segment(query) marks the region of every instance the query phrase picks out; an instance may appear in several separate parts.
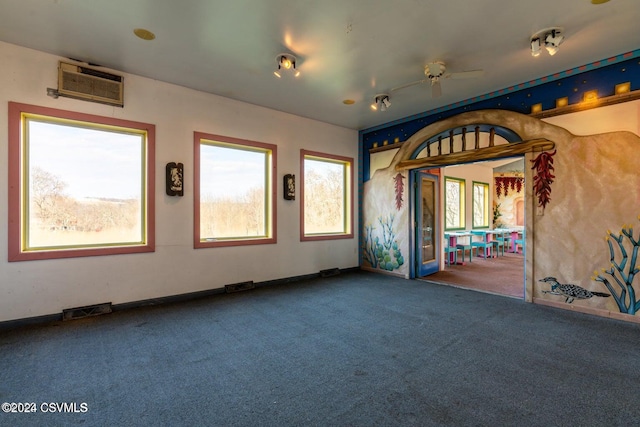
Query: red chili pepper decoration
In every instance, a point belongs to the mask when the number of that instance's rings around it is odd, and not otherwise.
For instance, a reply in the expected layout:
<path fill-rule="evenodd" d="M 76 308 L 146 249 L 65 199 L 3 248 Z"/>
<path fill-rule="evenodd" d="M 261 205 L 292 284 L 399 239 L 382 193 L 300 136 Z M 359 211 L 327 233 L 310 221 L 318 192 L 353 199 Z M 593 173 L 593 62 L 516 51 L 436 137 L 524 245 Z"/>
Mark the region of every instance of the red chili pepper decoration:
<path fill-rule="evenodd" d="M 404 177 L 401 173 L 399 173 L 394 177 L 395 185 L 395 195 L 396 207 L 398 211 L 401 210 L 403 203 L 403 197 L 402 199 L 404 187 L 403 181 Z"/>
<path fill-rule="evenodd" d="M 539 206 L 540 206 L 544 209 L 550 200 L 551 186 L 555 177 L 551 172 L 554 170 L 553 163 L 553 156 L 557 153 L 555 149 L 552 153 L 544 152 L 540 153 L 535 159 L 530 161 L 534 164 L 532 168 L 536 171 L 534 178 L 533 188 L 534 192 L 538 197 Z"/>

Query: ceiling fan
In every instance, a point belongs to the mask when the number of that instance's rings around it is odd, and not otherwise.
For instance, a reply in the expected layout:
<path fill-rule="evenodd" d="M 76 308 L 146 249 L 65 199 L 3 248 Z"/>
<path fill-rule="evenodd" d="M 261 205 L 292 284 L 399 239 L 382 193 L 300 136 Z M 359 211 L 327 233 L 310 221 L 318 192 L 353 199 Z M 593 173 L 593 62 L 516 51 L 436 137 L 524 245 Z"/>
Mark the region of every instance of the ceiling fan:
<path fill-rule="evenodd" d="M 436 61 L 427 64 L 424 68 L 425 79 L 420 80 L 401 85 L 390 90 L 392 92 L 416 85 L 429 82 L 432 89 L 432 97 L 435 98 L 440 97 L 442 93 L 441 84 L 441 79 L 461 79 L 476 78 L 482 76 L 485 72 L 482 70 L 474 70 L 451 73 L 447 73 L 445 63 L 440 61 Z"/>

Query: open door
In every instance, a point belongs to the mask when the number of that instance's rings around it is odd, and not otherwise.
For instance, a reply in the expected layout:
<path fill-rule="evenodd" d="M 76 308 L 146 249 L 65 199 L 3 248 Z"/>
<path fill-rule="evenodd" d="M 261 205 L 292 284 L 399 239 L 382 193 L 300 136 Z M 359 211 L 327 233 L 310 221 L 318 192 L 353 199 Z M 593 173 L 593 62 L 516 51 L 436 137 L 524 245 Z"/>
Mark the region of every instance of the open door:
<path fill-rule="evenodd" d="M 438 206 L 438 177 L 419 171 L 413 172 L 414 183 L 415 239 L 415 277 L 422 277 L 439 271 L 439 259 L 441 240 L 439 236 L 437 224 Z"/>

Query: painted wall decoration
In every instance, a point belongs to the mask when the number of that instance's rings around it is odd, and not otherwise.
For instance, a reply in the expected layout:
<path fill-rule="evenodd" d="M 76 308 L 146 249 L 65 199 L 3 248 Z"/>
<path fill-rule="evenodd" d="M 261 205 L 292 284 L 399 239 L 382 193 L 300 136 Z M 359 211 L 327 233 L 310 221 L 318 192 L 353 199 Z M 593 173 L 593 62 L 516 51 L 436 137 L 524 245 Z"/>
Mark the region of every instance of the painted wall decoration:
<path fill-rule="evenodd" d="M 637 239 L 633 237 L 633 228 L 630 226 L 626 226 L 621 229 L 620 234 L 616 235 L 609 232 L 606 239 L 609 251 L 610 268 L 602 268 L 601 273 L 596 270 L 591 280 L 602 283 L 611 293 L 621 313 L 634 315 L 640 311 L 640 288 L 636 289 L 634 286 L 635 277 L 640 271 L 640 267 L 638 264 L 638 253 L 640 246 L 640 233 Z"/>
<path fill-rule="evenodd" d="M 533 186 L 534 192 L 538 198 L 538 205 L 544 209 L 550 201 L 551 185 L 555 177 L 551 172 L 554 170 L 553 163 L 553 156 L 557 153 L 557 149 L 552 152 L 542 152 L 531 162 L 535 164 L 532 167 L 536 172 L 533 178 L 534 180 Z"/>
<path fill-rule="evenodd" d="M 496 195 L 498 198 L 502 196 L 503 193 L 506 198 L 508 196 L 510 191 L 518 193 L 521 192 L 524 184 L 524 177 L 510 176 L 508 177 L 500 176 L 494 178 L 495 189 Z"/>
<path fill-rule="evenodd" d="M 613 131 L 591 135 L 576 135 L 561 127 L 527 115 L 503 110 L 481 110 L 468 112 L 433 123 L 419 130 L 404 142 L 386 168 L 378 168 L 368 181 L 363 182 L 362 235 L 368 246 L 368 261 L 363 260 L 363 266 L 377 265 L 380 270 L 380 259 L 373 256 L 385 242 L 380 221 L 385 222 L 387 237 L 391 231 L 404 262 L 392 273 L 407 274 L 413 258 L 411 242 L 413 218 L 407 202 L 397 210 L 394 179 L 400 171 L 406 180 L 408 172 L 397 166 L 410 159 L 423 142 L 452 128 L 480 124 L 502 126 L 513 131 L 524 141 L 542 138 L 555 142 L 555 149 L 524 154 L 523 187 L 518 196 L 525 206 L 524 227 L 527 243 L 525 254 L 525 300 L 532 302 L 626 320 L 632 315 L 640 317 L 640 287 L 635 279 L 640 262 L 637 258 L 639 236 L 633 236 L 631 227 L 625 226 L 619 234 L 609 234 L 609 251 L 604 250 L 601 230 L 613 229 L 638 215 L 637 208 L 640 204 L 640 175 L 636 166 L 640 163 L 640 132 Z M 392 243 L 387 255 L 393 266 L 394 247 Z M 550 276 L 549 272 L 557 272 L 555 282 L 541 280 Z M 402 199 L 408 201 L 407 186 L 403 186 Z M 632 107 L 629 114 L 637 119 L 637 107 Z M 505 211 L 505 205 L 500 198 L 499 212 Z M 600 272 L 592 277 L 595 268 Z M 550 203 L 552 189 L 554 203 Z M 505 221 L 505 214 L 498 220 Z M 509 183 L 509 195 L 513 192 Z"/>
<path fill-rule="evenodd" d="M 542 290 L 543 293 L 554 295 L 560 295 L 565 297 L 565 302 L 570 304 L 576 299 L 580 300 L 583 299 L 589 299 L 595 296 L 598 297 L 609 297 L 611 294 L 594 291 L 590 291 L 577 285 L 571 284 L 562 284 L 554 277 L 550 276 L 540 280 L 540 281 L 551 285 L 550 290 Z"/>
<path fill-rule="evenodd" d="M 395 187 L 395 194 L 396 208 L 398 211 L 402 209 L 403 203 L 404 182 L 403 184 L 404 176 L 399 173 L 394 177 Z"/>
<path fill-rule="evenodd" d="M 403 265 L 405 261 L 396 239 L 396 235 L 393 229 L 394 214 L 389 214 L 386 218 L 378 217 L 379 229 L 370 224 L 365 227 L 365 231 L 363 249 L 363 258 L 374 268 L 390 271 L 396 270 Z"/>

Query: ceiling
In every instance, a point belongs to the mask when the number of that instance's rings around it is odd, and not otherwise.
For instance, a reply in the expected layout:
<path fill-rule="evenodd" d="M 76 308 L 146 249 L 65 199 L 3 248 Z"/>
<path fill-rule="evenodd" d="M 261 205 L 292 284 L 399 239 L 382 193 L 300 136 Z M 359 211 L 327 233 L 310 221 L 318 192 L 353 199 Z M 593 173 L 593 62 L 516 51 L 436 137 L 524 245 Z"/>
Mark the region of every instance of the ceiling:
<path fill-rule="evenodd" d="M 105 67 L 179 85 L 353 129 L 365 129 L 483 94 L 640 48 L 640 7 L 637 0 L 613 0 L 597 6 L 589 0 L 543 0 L 525 1 L 503 0 L 315 0 L 0 0 L 0 40 Z M 424 65 L 434 61 L 445 61 L 448 73 L 482 69 L 485 74 L 473 79 L 442 79 L 442 97 L 432 98 L 430 84 L 419 84 L 390 93 L 391 107 L 386 111 L 371 111 L 370 105 L 375 95 L 410 82 L 424 79 Z M 555 26 L 564 28 L 565 39 L 555 57 L 544 52 L 538 58 L 531 57 L 530 37 L 541 29 Z M 301 77 L 274 77 L 277 55 L 284 52 L 296 54 Z M 133 34 L 135 28 L 143 28 L 155 33 L 155 40 L 144 41 Z M 351 105 L 344 104 L 344 100 L 356 101 Z"/>

